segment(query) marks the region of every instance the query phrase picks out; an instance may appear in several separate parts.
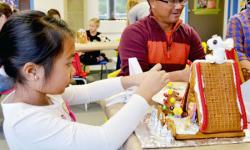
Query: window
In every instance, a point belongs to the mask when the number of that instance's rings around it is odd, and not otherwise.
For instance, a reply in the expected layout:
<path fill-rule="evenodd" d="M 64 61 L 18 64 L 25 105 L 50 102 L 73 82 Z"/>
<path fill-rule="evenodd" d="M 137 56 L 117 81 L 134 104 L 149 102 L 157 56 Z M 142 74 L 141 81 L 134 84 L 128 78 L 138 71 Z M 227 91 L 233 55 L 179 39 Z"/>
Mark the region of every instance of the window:
<path fill-rule="evenodd" d="M 99 0 L 99 18 L 102 19 L 107 19 L 111 20 L 120 19 L 126 19 L 126 1 L 128 0 Z"/>
<path fill-rule="evenodd" d="M 99 0 L 99 18 L 102 19 L 108 19 L 109 17 L 108 18 L 109 10 L 108 8 L 110 7 L 108 7 L 109 3 L 109 1 L 107 0 Z"/>
<path fill-rule="evenodd" d="M 115 0 L 115 18 L 120 19 L 126 19 L 126 1 L 128 0 Z"/>

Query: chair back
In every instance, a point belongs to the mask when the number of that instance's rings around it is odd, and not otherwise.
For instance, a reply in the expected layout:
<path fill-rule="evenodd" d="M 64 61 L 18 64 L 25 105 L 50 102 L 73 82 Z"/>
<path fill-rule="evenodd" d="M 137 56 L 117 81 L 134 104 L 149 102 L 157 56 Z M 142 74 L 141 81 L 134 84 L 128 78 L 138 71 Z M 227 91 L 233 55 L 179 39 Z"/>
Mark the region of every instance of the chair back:
<path fill-rule="evenodd" d="M 85 78 L 87 75 L 87 73 L 83 71 L 81 66 L 79 54 L 77 53 L 75 53 L 74 58 L 72 62 L 73 66 L 75 70 L 75 72 L 74 76 L 77 76 Z"/>

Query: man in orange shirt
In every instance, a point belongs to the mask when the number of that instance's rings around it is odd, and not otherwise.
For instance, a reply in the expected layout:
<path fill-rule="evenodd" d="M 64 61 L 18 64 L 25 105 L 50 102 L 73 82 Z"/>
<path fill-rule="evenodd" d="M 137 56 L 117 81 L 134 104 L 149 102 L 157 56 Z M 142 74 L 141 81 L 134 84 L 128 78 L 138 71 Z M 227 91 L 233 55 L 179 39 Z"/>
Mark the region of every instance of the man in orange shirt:
<path fill-rule="evenodd" d="M 127 27 L 123 33 L 119 47 L 119 52 L 121 60 L 121 71 L 120 75 L 128 75 L 128 58 L 137 57 L 138 60 L 144 72 L 148 70 L 157 63 L 161 63 L 165 71 L 169 72 L 169 79 L 172 81 L 188 81 L 190 73 L 189 69 L 185 69 L 188 60 L 193 61 L 197 59 L 204 59 L 205 55 L 204 51 L 202 47 L 200 38 L 196 31 L 193 28 L 186 24 L 183 24 L 180 18 L 181 13 L 187 1 L 188 0 L 148 0 L 150 6 L 151 14 L 145 18 Z"/>

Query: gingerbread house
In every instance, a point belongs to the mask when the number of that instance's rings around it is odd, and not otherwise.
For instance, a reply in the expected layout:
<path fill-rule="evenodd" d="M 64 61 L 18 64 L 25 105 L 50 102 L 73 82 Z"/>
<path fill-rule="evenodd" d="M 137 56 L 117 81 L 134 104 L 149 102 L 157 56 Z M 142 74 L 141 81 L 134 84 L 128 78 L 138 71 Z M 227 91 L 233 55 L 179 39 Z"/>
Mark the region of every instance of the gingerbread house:
<path fill-rule="evenodd" d="M 215 35 L 207 42 L 211 50 L 213 50 L 213 55 L 207 55 L 205 60 L 198 60 L 194 62 L 191 67 L 191 74 L 186 98 L 182 98 L 183 108 L 183 112 L 181 116 L 174 113 L 172 116 L 159 109 L 159 112 L 163 114 L 164 118 L 165 119 L 159 118 L 172 131 L 173 135 L 176 139 L 197 139 L 204 138 L 237 137 L 241 137 L 245 135 L 244 131 L 248 125 L 246 112 L 243 100 L 240 86 L 241 82 L 240 67 L 239 69 L 237 61 L 231 60 L 226 60 L 226 55 L 225 51 L 233 48 L 233 39 L 228 39 L 224 41 L 219 37 Z M 170 101 L 170 99 L 166 99 L 165 101 Z"/>
<path fill-rule="evenodd" d="M 176 139 L 186 139 L 207 138 L 230 137 L 235 137 L 244 136 L 243 130 L 247 128 L 247 121 L 245 108 L 244 103 L 242 98 L 240 86 L 239 69 L 235 62 L 229 60 L 222 64 L 218 64 L 210 63 L 204 60 L 205 61 L 197 61 L 193 63 L 191 71 L 192 71 L 186 104 L 187 111 L 190 103 L 197 103 L 197 121 L 199 128 L 199 133 L 192 135 L 176 135 Z"/>

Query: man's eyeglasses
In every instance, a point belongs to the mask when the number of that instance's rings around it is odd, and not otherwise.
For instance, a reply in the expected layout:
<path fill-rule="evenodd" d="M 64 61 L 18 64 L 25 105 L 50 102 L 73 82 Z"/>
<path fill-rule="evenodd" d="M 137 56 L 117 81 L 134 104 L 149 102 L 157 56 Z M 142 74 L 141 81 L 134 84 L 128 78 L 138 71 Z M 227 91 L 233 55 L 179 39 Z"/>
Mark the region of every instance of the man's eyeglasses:
<path fill-rule="evenodd" d="M 189 1 L 187 0 L 157 0 L 165 3 L 166 3 L 173 6 L 174 5 L 176 5 L 178 3 L 183 6 Z"/>

